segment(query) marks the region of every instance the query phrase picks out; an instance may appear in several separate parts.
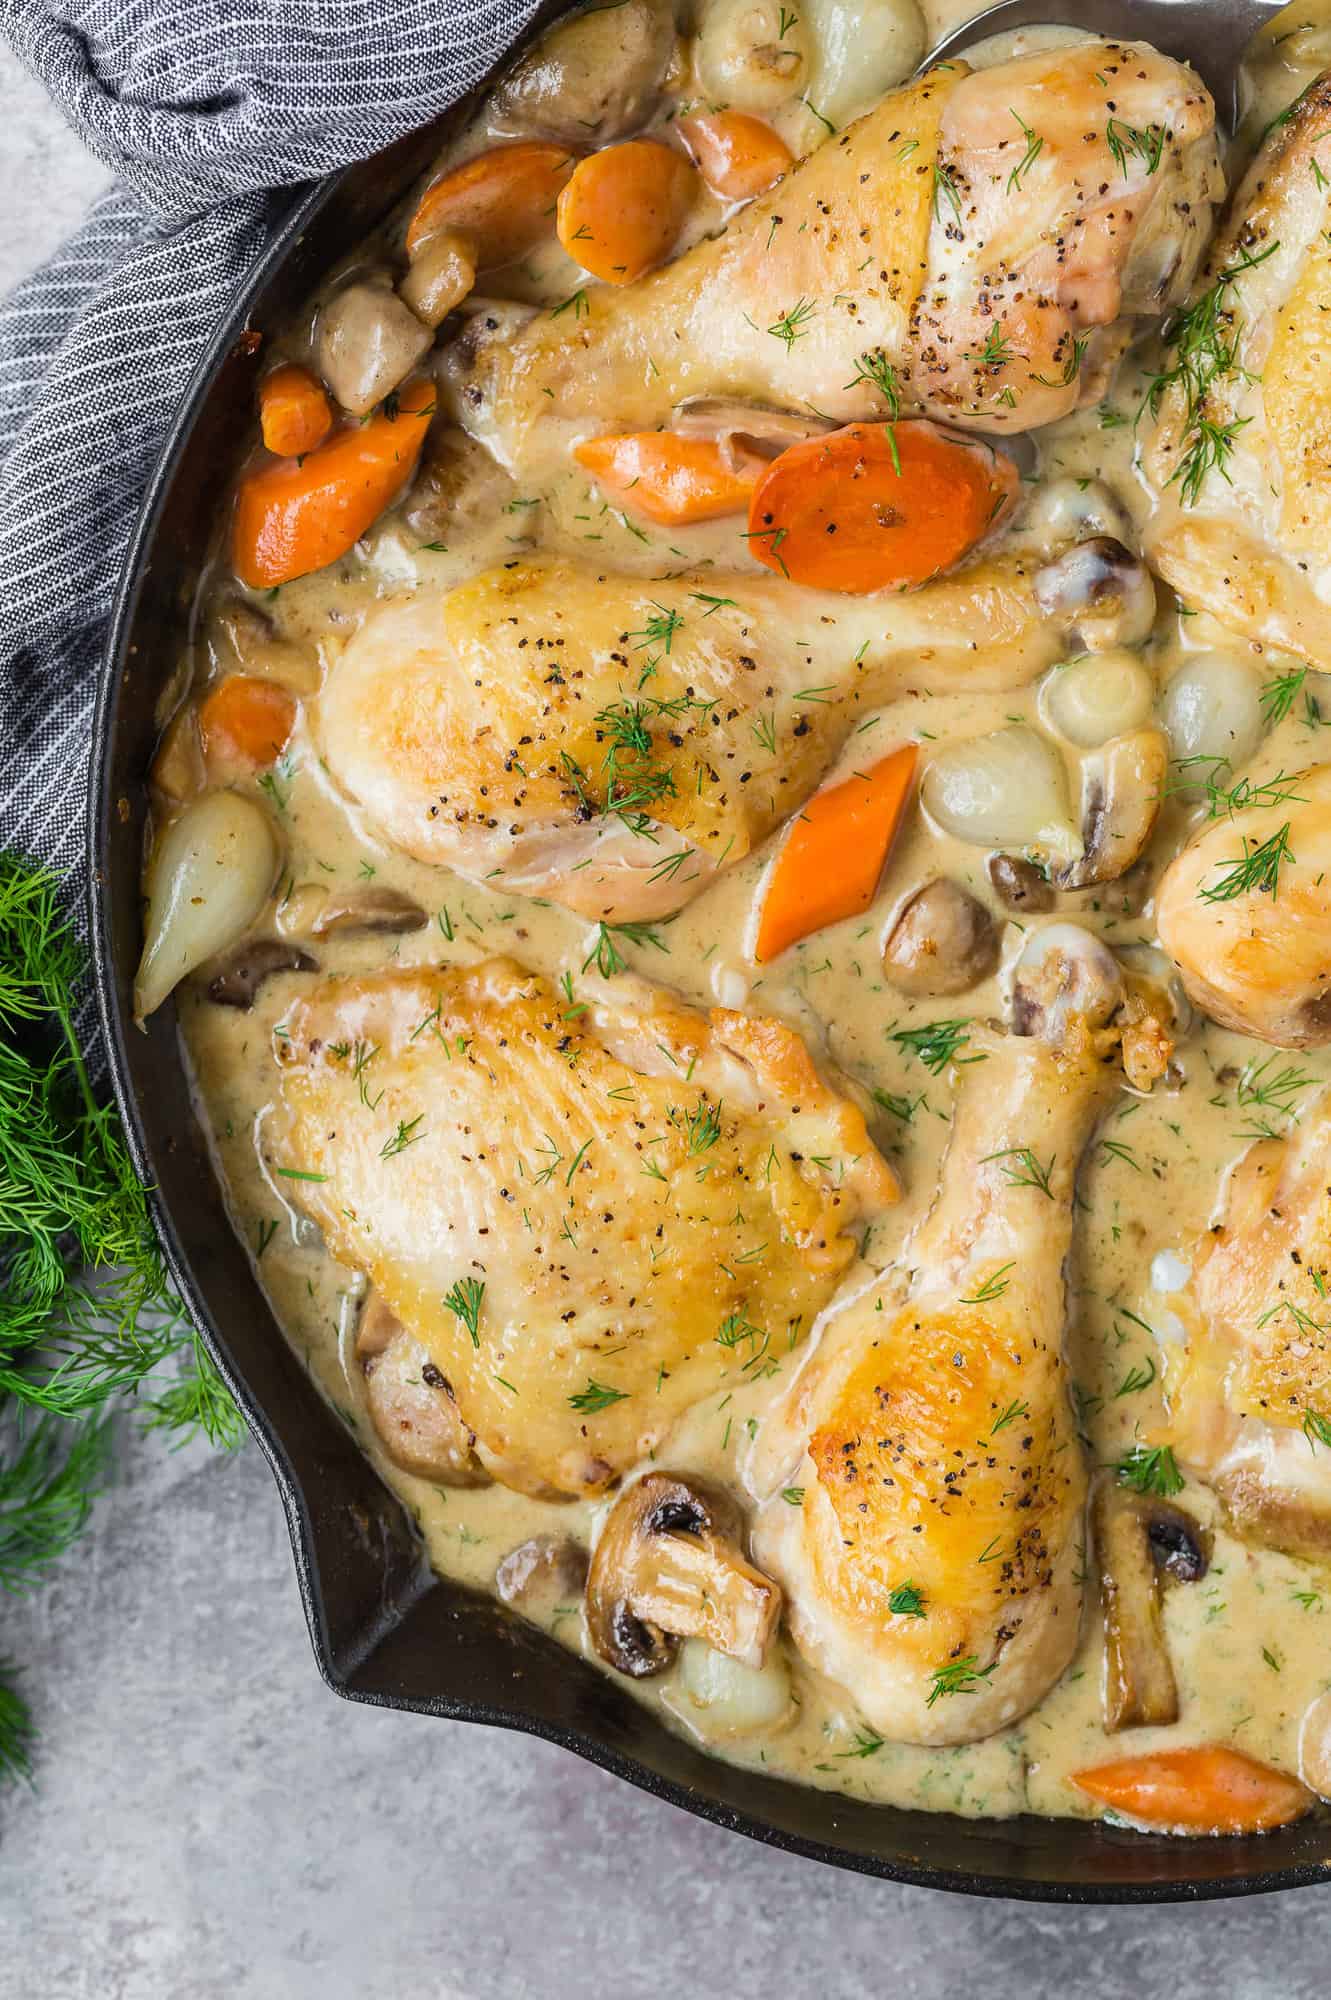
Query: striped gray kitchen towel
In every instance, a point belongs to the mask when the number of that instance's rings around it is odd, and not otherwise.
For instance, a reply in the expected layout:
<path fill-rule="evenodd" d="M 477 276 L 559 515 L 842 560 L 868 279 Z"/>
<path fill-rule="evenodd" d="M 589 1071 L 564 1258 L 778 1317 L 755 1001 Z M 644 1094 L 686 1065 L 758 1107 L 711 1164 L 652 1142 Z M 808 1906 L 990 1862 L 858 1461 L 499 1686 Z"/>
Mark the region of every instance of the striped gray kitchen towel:
<path fill-rule="evenodd" d="M 437 116 L 480 80 L 531 19 L 538 0 L 0 0 L 0 30 L 117 180 L 71 241 L 0 306 L 0 848 L 16 849 L 81 882 L 91 710 L 108 617 L 137 508 L 172 414 L 221 314 L 261 250 L 284 191 L 371 154 Z"/>

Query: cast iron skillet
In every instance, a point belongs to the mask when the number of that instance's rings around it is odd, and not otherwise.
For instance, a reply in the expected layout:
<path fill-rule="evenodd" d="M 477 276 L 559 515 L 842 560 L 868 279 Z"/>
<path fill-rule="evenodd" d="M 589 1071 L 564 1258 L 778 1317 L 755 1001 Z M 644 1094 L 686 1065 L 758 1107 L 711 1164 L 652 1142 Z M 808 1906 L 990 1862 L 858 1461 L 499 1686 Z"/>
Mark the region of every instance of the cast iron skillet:
<path fill-rule="evenodd" d="M 259 355 L 243 334 L 279 320 L 352 242 L 372 228 L 429 164 L 441 137 L 431 129 L 305 193 L 275 227 L 270 250 L 223 324 L 185 399 L 144 503 L 117 607 L 95 722 L 90 821 L 95 977 L 117 1095 L 138 1170 L 152 1186 L 164 1250 L 179 1288 L 273 1469 L 288 1518 L 297 1574 L 319 1670 L 335 1692 L 357 1701 L 524 1730 L 559 1744 L 679 1807 L 788 1851 L 881 1877 L 971 1894 L 1063 1902 L 1149 1902 L 1231 1896 L 1323 1881 L 1331 1867 L 1331 1820 L 1312 1818 L 1264 1838 L 1180 1841 L 1037 1817 L 989 1822 L 875 1806 L 724 1765 L 672 1733 L 620 1685 L 497 1603 L 429 1571 L 409 1517 L 317 1394 L 283 1338 L 243 1247 L 231 1231 L 189 1092 L 172 1007 L 162 1007 L 142 1034 L 130 1024 L 130 992 L 141 943 L 139 882 L 155 702 L 177 652 L 218 495 L 250 426 Z"/>

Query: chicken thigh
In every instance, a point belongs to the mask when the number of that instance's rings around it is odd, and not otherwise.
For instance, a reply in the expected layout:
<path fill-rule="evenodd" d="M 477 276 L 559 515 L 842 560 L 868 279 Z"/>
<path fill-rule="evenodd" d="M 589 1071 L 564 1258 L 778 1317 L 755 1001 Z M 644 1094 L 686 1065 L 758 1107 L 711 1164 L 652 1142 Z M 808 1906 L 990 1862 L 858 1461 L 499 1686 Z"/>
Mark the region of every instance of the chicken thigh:
<path fill-rule="evenodd" d="M 1220 1024 L 1284 1048 L 1309 1047 L 1331 1042 L 1331 765 L 1318 765 L 1271 786 L 1274 801 L 1229 817 L 1206 821 L 1166 870 L 1158 886 L 1155 907 L 1157 933 L 1196 1005 Z"/>
<path fill-rule="evenodd" d="M 1331 1554 L 1331 1101 L 1324 1095 L 1289 1139 L 1261 1140 L 1248 1151 L 1230 1176 L 1222 1220 L 1203 1237 L 1194 1254 L 1191 1299 L 1182 1301 L 1188 1340 L 1182 1350 L 1168 1354 L 1165 1379 L 1174 1441 L 1181 1457 L 1216 1490 L 1237 1532 L 1250 1540 L 1323 1561 Z"/>
<path fill-rule="evenodd" d="M 1157 314 L 1183 295 L 1200 258 L 1220 184 L 1212 103 L 1194 73 L 1143 45 L 1086 42 L 972 72 L 950 63 L 888 96 L 710 238 L 657 272 L 627 287 L 597 286 L 576 295 L 576 310 L 541 314 L 517 335 L 476 322 L 460 339 L 454 370 L 461 419 L 515 475 L 540 481 L 566 464 L 571 444 L 593 432 L 657 428 L 682 400 L 725 394 L 847 421 L 886 414 L 885 380 L 904 410 L 1009 433 L 1047 423 L 1103 389 L 1104 369 L 1122 342 L 1109 332 L 1121 315 Z"/>
<path fill-rule="evenodd" d="M 828 1311 L 795 1378 L 757 1438 L 748 1477 L 763 1501 L 753 1536 L 757 1560 L 784 1584 L 795 1642 L 818 1669 L 850 1690 L 869 1724 L 886 1738 L 925 1744 L 965 1743 L 988 1735 L 1028 1711 L 1061 1675 L 1077 1644 L 1082 1600 L 1086 1474 L 1075 1428 L 1063 1355 L 1065 1280 L 1078 1161 L 1102 1108 L 1122 1078 L 1111 1057 L 1117 1035 L 1101 1030 L 1124 996 L 1113 956 L 1077 926 L 1053 925 L 1031 939 L 1016 977 L 1013 1032 L 974 1038 L 961 1085 L 937 1201 L 889 1270 Z"/>
<path fill-rule="evenodd" d="M 1331 76 L 1330 72 L 1317 80 L 1271 130 L 1237 193 L 1188 308 L 1178 323 L 1153 402 L 1157 420 L 1145 448 L 1145 467 L 1157 501 L 1147 549 L 1154 565 L 1191 608 L 1203 608 L 1252 640 L 1295 653 L 1322 669 L 1331 669 L 1331 378 L 1327 365 L 1327 326 L 1331 308 Z"/>
<path fill-rule="evenodd" d="M 1149 629 L 1155 597 L 1143 569 L 1119 544 L 1096 536 L 1046 564 L 1010 551 L 993 555 L 911 594 L 864 600 L 813 592 L 770 577 L 710 571 L 653 580 L 605 573 L 560 560 L 531 560 L 488 571 L 443 596 L 430 589 L 373 613 L 334 665 L 314 725 L 327 769 L 381 837 L 413 857 L 612 921 L 646 920 L 673 912 L 701 892 L 723 864 L 741 860 L 811 794 L 861 715 L 908 687 L 1002 689 L 1024 685 L 1074 647 L 1100 648 Z"/>
<path fill-rule="evenodd" d="M 794 1345 L 856 1257 L 855 1226 L 898 1198 L 896 1178 L 869 1141 L 861 1112 L 821 1080 L 798 1036 L 773 1020 L 717 1011 L 707 1018 L 639 981 L 619 979 L 586 1011 L 570 1008 L 542 978 L 499 959 L 471 969 L 419 967 L 323 984 L 293 1007 L 275 1044 L 282 1107 L 271 1162 L 318 1223 L 334 1256 L 367 1273 L 383 1306 L 428 1353 L 484 1468 L 504 1483 L 530 1493 L 596 1493 L 648 1453 L 690 1403 Z"/>

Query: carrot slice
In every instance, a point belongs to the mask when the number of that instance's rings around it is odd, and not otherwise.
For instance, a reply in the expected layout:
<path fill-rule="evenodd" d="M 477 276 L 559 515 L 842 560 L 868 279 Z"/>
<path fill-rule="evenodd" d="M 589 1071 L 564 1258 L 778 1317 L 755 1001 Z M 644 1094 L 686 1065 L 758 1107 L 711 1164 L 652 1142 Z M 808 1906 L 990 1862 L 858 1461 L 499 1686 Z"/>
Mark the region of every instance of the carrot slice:
<path fill-rule="evenodd" d="M 307 369 L 290 363 L 274 370 L 260 381 L 258 392 L 261 430 L 265 447 L 279 457 L 309 454 L 325 441 L 332 427 L 332 410 L 324 387 Z"/>
<path fill-rule="evenodd" d="M 891 845 L 905 815 L 918 759 L 918 746 L 908 743 L 865 772 L 817 792 L 794 819 L 769 876 L 760 917 L 755 956 L 763 964 L 812 931 L 864 911 L 873 899 Z"/>
<path fill-rule="evenodd" d="M 792 447 L 775 459 L 755 490 L 750 505 L 750 548 L 761 563 L 807 586 L 856 594 L 917 586 L 958 562 L 996 523 L 1011 505 L 1020 483 L 1014 464 L 983 442 L 954 437 L 921 419 L 888 424 L 856 424 Z"/>
<path fill-rule="evenodd" d="M 681 153 L 655 140 L 637 139 L 608 147 L 579 162 L 559 196 L 557 214 L 558 239 L 569 255 L 594 276 L 617 286 L 632 282 L 663 261 L 674 246 L 694 198 L 698 176 Z"/>
<path fill-rule="evenodd" d="M 615 494 L 626 506 L 660 525 L 683 525 L 743 513 L 768 462 L 754 453 L 738 449 L 732 466 L 728 465 L 718 442 L 665 431 L 605 436 L 574 446 L 574 455 L 606 491 Z"/>
<path fill-rule="evenodd" d="M 206 695 L 198 710 L 198 723 L 205 755 L 209 761 L 245 765 L 262 770 L 276 761 L 285 747 L 296 719 L 296 702 L 279 684 L 251 676 L 235 674 L 226 677 Z"/>
<path fill-rule="evenodd" d="M 436 406 L 434 384 L 420 377 L 399 390 L 397 399 L 363 424 L 343 428 L 301 461 L 289 458 L 262 463 L 243 478 L 238 489 L 232 546 L 233 567 L 242 581 L 253 588 L 270 588 L 326 566 L 348 552 L 392 501 L 413 472 Z"/>
<path fill-rule="evenodd" d="M 728 200 L 744 201 L 768 190 L 793 164 L 793 155 L 779 135 L 766 122 L 746 113 L 730 111 L 700 114 L 681 121 L 675 128 L 710 189 Z"/>
<path fill-rule="evenodd" d="M 414 257 L 428 237 L 445 227 L 468 236 L 475 245 L 477 268 L 493 269 L 522 257 L 547 233 L 558 196 L 575 162 L 568 148 L 545 142 L 526 141 L 491 149 L 452 169 L 426 190 L 409 225 L 406 240 L 408 255 Z"/>
<path fill-rule="evenodd" d="M 1314 1797 L 1297 1779 L 1221 1744 L 1126 1758 L 1074 1774 L 1072 1780 L 1082 1791 L 1131 1819 L 1172 1832 L 1213 1835 L 1262 1832 L 1289 1823 L 1310 1809 Z"/>

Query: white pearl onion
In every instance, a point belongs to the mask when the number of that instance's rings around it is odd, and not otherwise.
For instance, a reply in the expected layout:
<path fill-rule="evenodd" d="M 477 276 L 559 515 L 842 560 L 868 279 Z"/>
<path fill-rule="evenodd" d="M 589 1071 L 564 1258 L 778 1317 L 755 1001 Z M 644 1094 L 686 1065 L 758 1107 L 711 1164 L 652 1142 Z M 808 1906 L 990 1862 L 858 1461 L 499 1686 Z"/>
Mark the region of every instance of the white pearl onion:
<path fill-rule="evenodd" d="M 1140 728 L 1150 715 L 1155 700 L 1155 686 L 1149 670 L 1135 654 L 1115 647 L 1056 668 L 1047 678 L 1041 690 L 1041 713 L 1048 726 L 1079 748 L 1093 748 Z"/>
<path fill-rule="evenodd" d="M 931 760 L 922 780 L 922 799 L 927 812 L 944 831 L 977 846 L 1045 850 L 1068 860 L 1080 855 L 1083 847 L 1070 817 L 1066 770 L 1061 759 L 1044 737 L 1022 723 L 946 747 Z"/>
<path fill-rule="evenodd" d="M 742 1664 L 699 1640 L 689 1639 L 682 1645 L 676 1680 L 668 1698 L 671 1710 L 708 1741 L 773 1731 L 787 1720 L 791 1706 L 790 1670 L 775 1645 L 764 1665 L 757 1669 Z"/>
<path fill-rule="evenodd" d="M 148 907 L 144 949 L 135 984 L 134 1016 L 141 1021 L 159 1007 L 183 977 L 242 937 L 267 900 L 279 869 L 280 849 L 270 819 L 256 803 L 230 790 L 206 792 L 170 823 L 158 842 L 148 875 Z"/>
<path fill-rule="evenodd" d="M 1233 655 L 1210 651 L 1188 659 L 1168 682 L 1161 704 L 1161 718 L 1169 737 L 1173 759 L 1226 760 L 1235 770 L 1247 761 L 1261 742 L 1263 727 L 1258 680 L 1250 667 Z"/>

